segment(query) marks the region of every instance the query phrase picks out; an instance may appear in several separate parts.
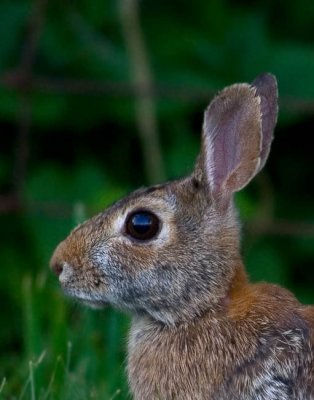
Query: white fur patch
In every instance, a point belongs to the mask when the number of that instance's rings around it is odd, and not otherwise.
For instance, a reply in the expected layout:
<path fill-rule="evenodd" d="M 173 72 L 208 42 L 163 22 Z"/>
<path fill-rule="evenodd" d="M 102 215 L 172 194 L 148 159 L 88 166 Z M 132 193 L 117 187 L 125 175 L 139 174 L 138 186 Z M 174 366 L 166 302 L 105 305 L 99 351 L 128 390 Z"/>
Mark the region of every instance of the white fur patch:
<path fill-rule="evenodd" d="M 208 183 L 209 183 L 212 190 L 213 190 L 214 180 L 214 159 L 213 155 L 214 151 L 214 143 L 217 132 L 217 124 L 214 128 L 210 128 L 208 125 L 208 119 L 205 112 L 203 127 L 203 141 L 205 152 L 206 159 L 205 160 L 205 164 L 207 175 Z"/>
<path fill-rule="evenodd" d="M 59 275 L 59 279 L 60 283 L 65 283 L 69 280 L 73 273 L 73 270 L 71 266 L 66 262 L 64 262 L 62 266 L 63 268 L 61 274 Z"/>

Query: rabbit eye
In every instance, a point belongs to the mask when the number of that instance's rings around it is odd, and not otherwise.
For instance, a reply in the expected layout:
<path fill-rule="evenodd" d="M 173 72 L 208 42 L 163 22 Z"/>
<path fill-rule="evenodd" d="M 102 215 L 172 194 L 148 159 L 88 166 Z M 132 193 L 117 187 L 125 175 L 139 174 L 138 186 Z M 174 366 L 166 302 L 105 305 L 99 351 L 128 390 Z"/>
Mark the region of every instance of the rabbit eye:
<path fill-rule="evenodd" d="M 152 239 L 158 232 L 160 224 L 159 219 L 153 213 L 146 211 L 136 211 L 130 215 L 127 219 L 126 224 L 126 233 L 133 238 L 144 241 Z"/>

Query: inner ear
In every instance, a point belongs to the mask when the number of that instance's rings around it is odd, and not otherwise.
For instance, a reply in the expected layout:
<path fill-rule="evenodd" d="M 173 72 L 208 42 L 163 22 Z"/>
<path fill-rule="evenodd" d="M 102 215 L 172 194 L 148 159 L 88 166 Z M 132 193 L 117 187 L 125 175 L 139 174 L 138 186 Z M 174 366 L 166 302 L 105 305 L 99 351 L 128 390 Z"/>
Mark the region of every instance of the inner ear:
<path fill-rule="evenodd" d="M 246 84 L 232 86 L 227 88 L 216 97 L 206 110 L 204 118 L 203 133 L 203 147 L 206 175 L 210 186 L 214 194 L 227 195 L 240 189 L 247 184 L 258 167 L 259 161 L 259 155 L 261 147 L 261 125 L 260 98 L 255 96 L 255 90 Z"/>
<path fill-rule="evenodd" d="M 276 89 L 275 80 L 272 76 L 267 75 L 257 81 L 257 86 L 246 84 L 237 84 L 226 88 L 215 97 L 205 112 L 203 126 L 202 147 L 195 171 L 195 176 L 207 183 L 213 197 L 219 199 L 230 199 L 231 195 L 248 184 L 248 183 L 258 171 L 267 156 L 272 138 L 272 133 L 275 122 L 274 117 L 277 113 L 276 104 Z M 264 114 L 265 104 L 268 108 L 268 113 Z M 262 102 L 260 94 L 264 96 Z"/>

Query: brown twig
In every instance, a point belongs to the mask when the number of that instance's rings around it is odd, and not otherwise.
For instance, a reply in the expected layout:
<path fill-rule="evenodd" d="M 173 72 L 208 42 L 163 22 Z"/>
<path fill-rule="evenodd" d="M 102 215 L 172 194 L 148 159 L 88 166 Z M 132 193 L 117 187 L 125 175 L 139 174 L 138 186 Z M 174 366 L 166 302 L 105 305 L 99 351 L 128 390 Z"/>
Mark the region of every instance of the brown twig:
<path fill-rule="evenodd" d="M 103 96 L 126 97 L 141 97 L 145 98 L 150 97 L 174 100 L 175 101 L 188 101 L 188 102 L 201 100 L 208 101 L 216 91 L 210 87 L 205 89 L 182 86 L 176 86 L 154 85 L 154 87 L 138 86 L 132 83 L 93 80 L 87 79 L 74 79 L 43 76 L 34 76 L 30 85 L 33 90 L 37 92 L 48 93 L 55 93 L 67 95 L 86 95 Z M 0 78 L 0 85 L 7 88 L 20 91 L 23 86 L 17 74 L 13 72 L 8 72 Z"/>
<path fill-rule="evenodd" d="M 18 121 L 18 127 L 14 174 L 13 179 L 13 185 L 15 194 L 14 198 L 19 202 L 21 201 L 25 183 L 28 159 L 29 157 L 29 135 L 31 124 L 31 112 L 32 108 L 31 95 L 31 87 L 33 80 L 33 67 L 38 47 L 44 19 L 44 12 L 47 0 L 34 0 L 29 22 L 29 32 L 22 52 L 20 65 L 17 71 L 6 78 L 10 82 L 17 82 L 19 86 L 20 98 L 20 103 L 19 112 L 17 117 Z"/>
<path fill-rule="evenodd" d="M 17 200 L 21 201 L 24 190 L 26 175 L 29 153 L 29 135 L 31 123 L 31 104 L 30 100 L 27 95 L 22 93 L 20 96 L 20 102 L 18 120 L 18 126 L 17 141 L 15 159 L 15 163 L 13 181 L 13 185 Z"/>
<path fill-rule="evenodd" d="M 246 222 L 245 227 L 249 235 L 265 235 L 288 236 L 314 236 L 314 224 L 301 221 L 294 221 L 282 219 L 268 219 L 264 221 L 254 219 Z M 23 206 L 23 208 L 28 210 L 29 213 L 33 215 L 43 215 L 52 218 L 73 218 L 73 212 L 74 204 L 68 203 L 41 201 L 30 201 Z M 15 213 L 21 211 L 21 205 L 16 197 L 13 194 L 5 196 L 0 196 L 0 214 Z M 90 216 L 98 212 L 93 208 L 86 208 L 86 216 Z"/>
<path fill-rule="evenodd" d="M 51 93 L 58 93 L 66 95 L 87 95 L 102 96 L 125 97 L 141 97 L 145 98 L 150 97 L 186 102 L 190 102 L 201 101 L 208 102 L 217 90 L 213 88 L 207 87 L 202 88 L 190 86 L 173 86 L 157 84 L 152 87 L 140 86 L 133 84 L 121 82 L 105 81 L 101 81 L 86 79 L 74 79 L 43 76 L 34 76 L 31 81 L 28 81 L 28 86 L 31 90 L 48 94 Z M 297 98 L 289 96 L 281 96 L 280 103 L 280 109 L 291 112 L 297 112 L 303 114 L 314 114 L 314 100 L 308 99 Z M 15 72 L 8 72 L 0 78 L 0 85 L 7 88 L 19 91 L 25 89 L 25 82 L 21 80 L 21 76 Z"/>
<path fill-rule="evenodd" d="M 265 222 L 258 220 L 254 220 L 246 222 L 246 229 L 250 235 L 265 235 L 288 236 L 314 236 L 314 224 L 307 223 L 299 221 L 279 220 L 273 219 L 275 220 L 269 220 Z"/>
<path fill-rule="evenodd" d="M 9 194 L 0 196 L 0 214 L 4 214 L 13 213 L 19 212 L 21 209 L 21 204 L 19 198 L 17 198 L 16 193 L 11 193 Z"/>
<path fill-rule="evenodd" d="M 131 71 L 131 79 L 134 85 L 142 90 L 147 90 L 148 95 L 146 97 L 135 95 L 135 102 L 136 119 L 139 132 L 146 174 L 149 182 L 154 183 L 164 180 L 165 176 L 161 153 L 157 124 L 155 99 L 151 94 L 153 91 L 153 81 L 152 74 L 150 69 L 139 20 L 139 13 L 138 0 L 120 0 L 120 8 L 121 22 L 123 30 L 125 43 L 128 51 Z"/>

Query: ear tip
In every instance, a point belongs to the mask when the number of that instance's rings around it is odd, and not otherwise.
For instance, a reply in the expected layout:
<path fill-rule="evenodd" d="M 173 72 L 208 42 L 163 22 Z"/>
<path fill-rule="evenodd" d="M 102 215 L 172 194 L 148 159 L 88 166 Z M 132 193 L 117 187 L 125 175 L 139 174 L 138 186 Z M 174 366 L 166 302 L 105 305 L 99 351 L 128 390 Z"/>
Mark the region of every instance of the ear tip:
<path fill-rule="evenodd" d="M 250 85 L 258 89 L 262 89 L 263 91 L 272 92 L 275 97 L 277 97 L 278 87 L 276 76 L 270 73 L 263 73 L 259 75 L 258 75 Z"/>
<path fill-rule="evenodd" d="M 268 116 L 272 115 L 271 119 L 273 128 L 276 122 L 278 111 L 278 91 L 277 80 L 274 74 L 268 73 L 263 73 L 256 78 L 251 84 L 251 87 L 256 90 L 256 95 L 260 97 L 262 104 L 262 110 L 265 115 L 265 112 Z"/>

